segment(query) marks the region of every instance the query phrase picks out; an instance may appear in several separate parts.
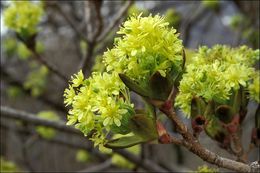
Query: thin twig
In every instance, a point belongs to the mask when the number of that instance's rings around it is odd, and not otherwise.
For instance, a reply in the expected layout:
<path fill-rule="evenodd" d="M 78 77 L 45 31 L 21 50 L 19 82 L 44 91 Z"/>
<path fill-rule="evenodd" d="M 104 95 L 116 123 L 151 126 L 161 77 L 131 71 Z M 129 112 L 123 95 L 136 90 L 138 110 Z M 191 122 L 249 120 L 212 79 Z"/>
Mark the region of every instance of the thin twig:
<path fill-rule="evenodd" d="M 6 106 L 2 106 L 0 107 L 1 113 L 1 117 L 4 117 L 14 119 L 18 119 L 29 123 L 35 125 L 41 125 L 54 128 L 61 131 L 71 133 L 76 135 L 83 136 L 82 135 L 79 131 L 72 127 L 68 126 L 66 126 L 64 122 L 56 122 L 40 118 L 35 115 L 19 110 L 14 109 Z M 157 164 L 149 160 L 142 161 L 142 159 L 127 151 L 123 150 L 117 150 L 113 151 L 124 157 L 135 164 L 140 164 L 140 167 L 153 172 L 168 172 Z"/>
<path fill-rule="evenodd" d="M 91 146 L 89 142 L 81 143 L 77 143 L 73 142 L 70 140 L 65 140 L 63 137 L 57 136 L 55 138 L 49 139 L 48 140 L 38 135 L 39 136 L 37 136 L 39 140 L 43 140 L 46 142 L 50 143 L 59 144 L 73 148 L 77 149 L 81 149 L 86 150 L 103 161 L 107 159 L 108 157 L 105 155 L 101 153 L 92 147 Z M 28 129 L 27 129 L 16 127 L 15 130 L 15 132 L 20 133 L 23 135 L 31 135 L 35 133 L 33 132 Z M 1 128 L 7 129 L 8 130 L 12 128 L 11 126 L 6 123 L 1 122 Z"/>
<path fill-rule="evenodd" d="M 112 21 L 108 27 L 106 27 L 104 31 L 102 31 L 103 25 L 103 20 L 101 16 L 100 11 L 96 11 L 97 15 L 96 14 L 97 20 L 97 24 L 96 28 L 95 33 L 93 33 L 94 28 L 93 28 L 91 20 L 91 15 L 93 15 L 91 12 L 90 5 L 95 2 L 90 1 L 86 1 L 88 2 L 85 2 L 85 7 L 86 15 L 85 13 L 86 19 L 86 23 L 90 23 L 87 27 L 87 31 L 91 33 L 92 33 L 93 37 L 89 38 L 88 37 L 87 45 L 88 43 L 87 52 L 85 58 L 80 62 L 79 69 L 82 69 L 83 73 L 87 76 L 90 74 L 91 68 L 93 64 L 93 58 L 94 50 L 98 42 L 101 42 L 113 29 L 121 20 L 125 15 L 128 9 L 132 4 L 135 1 L 127 1 L 125 4 L 119 11 L 115 16 Z M 94 4 L 96 8 L 100 8 L 98 6 Z"/>
<path fill-rule="evenodd" d="M 65 82 L 69 81 L 68 80 L 68 78 L 64 75 L 55 67 L 47 61 L 38 53 L 34 50 L 33 50 L 28 47 L 31 51 L 36 59 L 42 64 L 46 66 L 48 69 L 59 77 Z"/>
<path fill-rule="evenodd" d="M 132 1 L 127 1 L 125 4 L 118 12 L 115 16 L 114 18 L 108 27 L 106 27 L 106 28 L 102 33 L 97 39 L 97 42 L 99 42 L 103 40 L 113 29 L 120 21 L 122 18 L 126 13 L 129 8 L 133 3 L 135 1 L 130 0 Z"/>
<path fill-rule="evenodd" d="M 1 110 L 1 117 L 4 117 L 9 118 L 22 120 L 34 125 L 41 125 L 55 128 L 56 129 L 66 132 L 79 135 L 82 135 L 79 131 L 74 128 L 70 126 L 65 125 L 65 122 L 57 122 L 44 119 L 40 118 L 35 115 L 24 111 L 18 110 L 6 106 L 2 106 L 2 104 L 0 108 Z"/>
<path fill-rule="evenodd" d="M 75 32 L 78 37 L 86 41 L 87 41 L 87 37 L 84 35 L 82 31 L 80 31 L 78 25 L 74 22 L 75 21 L 71 19 L 69 15 L 66 14 L 68 13 L 65 13 L 61 7 L 56 3 L 52 3 L 52 6 L 50 7 L 54 7 L 59 13 L 66 21 L 69 25 Z"/>
<path fill-rule="evenodd" d="M 3 66 L 2 65 L 0 66 L 1 72 L 1 78 L 5 81 L 10 85 L 12 86 L 16 86 L 22 89 L 23 93 L 25 93 L 27 95 L 31 96 L 31 91 L 29 89 L 25 89 L 23 86 L 23 83 L 17 79 L 16 79 L 8 73 L 7 72 Z M 66 112 L 67 112 L 65 108 L 62 104 L 55 102 L 47 97 L 44 94 L 34 98 L 44 103 L 53 108 L 65 113 Z"/>
<path fill-rule="evenodd" d="M 138 165 L 145 169 L 152 172 L 169 172 L 169 171 L 152 162 L 149 160 L 142 160 L 141 158 L 137 157 L 134 155 L 133 154 L 121 149 L 117 149 L 119 150 L 114 150 L 112 151 L 121 155 L 127 159 L 133 162 L 133 163 L 140 164 Z"/>
<path fill-rule="evenodd" d="M 182 25 L 180 33 L 182 33 L 182 35 L 183 45 L 186 46 L 188 45 L 188 43 L 190 36 L 191 31 L 190 33 L 190 31 L 191 29 L 197 21 L 204 16 L 205 16 L 205 13 L 208 12 L 207 8 L 206 8 L 200 4 L 197 5 L 199 6 L 195 6 L 193 7 L 195 8 L 190 11 L 192 14 L 188 16 L 192 16 L 186 20 Z M 194 10 L 196 11 L 193 11 Z"/>

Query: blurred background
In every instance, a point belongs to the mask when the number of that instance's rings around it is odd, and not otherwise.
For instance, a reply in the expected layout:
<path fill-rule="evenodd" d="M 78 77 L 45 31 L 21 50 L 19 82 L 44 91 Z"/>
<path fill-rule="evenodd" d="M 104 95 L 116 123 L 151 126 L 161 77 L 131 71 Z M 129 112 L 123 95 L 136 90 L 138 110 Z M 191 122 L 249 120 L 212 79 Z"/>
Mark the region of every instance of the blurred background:
<path fill-rule="evenodd" d="M 3 13 L 13 1 L 1 1 L 1 143 L 1 172 L 9 171 L 14 172 L 20 171 L 33 172 L 61 172 L 130 171 L 137 172 L 146 170 L 141 161 L 157 166 L 162 170 L 174 172 L 187 171 L 194 171 L 199 166 L 206 164 L 203 160 L 184 149 L 174 145 L 153 145 L 145 144 L 127 149 L 128 153 L 111 153 L 96 150 L 87 138 L 72 128 L 68 128 L 64 126 L 68 109 L 63 105 L 63 93 L 68 84 L 69 77 L 83 68 L 85 76 L 89 76 L 92 71 L 101 71 L 105 69 L 102 63 L 102 55 L 107 48 L 111 48 L 119 26 L 132 13 L 138 14 L 142 12 L 143 16 L 159 14 L 165 16 L 166 21 L 179 32 L 188 53 L 202 45 L 228 44 L 233 47 L 245 44 L 255 49 L 259 48 L 259 1 L 173 1 L 104 1 L 34 1 L 43 6 L 43 15 L 40 22 L 36 40 L 36 53 L 32 53 L 17 37 L 14 32 L 8 30 L 4 24 Z M 243 142 L 245 146 L 249 145 L 250 128 L 253 123 L 253 117 L 249 114 L 255 110 L 255 106 L 251 105 L 247 118 L 244 123 Z M 209 149 L 222 155 L 231 158 L 233 158 L 205 135 L 201 135 L 201 143 Z M 249 155 L 249 161 L 259 160 L 259 148 L 255 148 Z M 172 128 L 169 122 L 163 122 L 168 128 Z M 136 105 L 140 105 L 137 97 L 134 101 Z"/>

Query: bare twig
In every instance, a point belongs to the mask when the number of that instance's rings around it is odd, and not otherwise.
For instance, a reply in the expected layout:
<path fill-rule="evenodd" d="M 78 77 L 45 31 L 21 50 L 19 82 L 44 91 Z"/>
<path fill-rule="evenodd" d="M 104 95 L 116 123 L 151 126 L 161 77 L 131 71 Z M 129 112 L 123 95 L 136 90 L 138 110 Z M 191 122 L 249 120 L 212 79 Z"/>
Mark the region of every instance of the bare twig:
<path fill-rule="evenodd" d="M 115 16 L 114 18 L 108 27 L 106 27 L 104 31 L 102 33 L 97 39 L 97 42 L 99 42 L 103 40 L 113 29 L 120 21 L 126 13 L 128 9 L 133 3 L 135 1 L 130 0 L 132 1 L 127 1 L 125 4 L 118 12 Z"/>
<path fill-rule="evenodd" d="M 75 128 L 68 126 L 61 122 L 56 122 L 48 120 L 43 119 L 35 116 L 35 115 L 20 110 L 16 110 L 12 108 L 5 106 L 0 105 L 2 106 L 0 107 L 1 113 L 1 117 L 4 117 L 14 119 L 18 119 L 29 123 L 35 125 L 41 125 L 54 128 L 61 131 L 71 133 L 73 134 L 82 136 L 82 134 L 78 132 Z M 141 167 L 147 170 L 154 172 L 166 172 L 168 171 L 162 168 L 157 164 L 149 160 L 142 161 L 142 159 L 127 151 L 123 150 L 116 150 L 113 152 L 115 152 L 124 157 L 135 164 L 139 164 L 140 166 Z"/>
<path fill-rule="evenodd" d="M 41 64 L 45 65 L 48 69 L 59 77 L 65 82 L 69 81 L 68 80 L 66 76 L 64 75 L 57 69 L 51 64 L 47 61 L 38 53 L 34 50 L 29 47 L 28 47 L 31 51 L 35 57 Z"/>
<path fill-rule="evenodd" d="M 201 17 L 205 16 L 205 13 L 208 12 L 207 8 L 204 7 L 200 4 L 196 4 L 192 10 L 190 11 L 191 13 L 192 14 L 188 16 L 192 16 L 186 20 L 182 25 L 180 33 L 182 34 L 183 45 L 186 46 L 188 45 L 189 37 L 190 39 L 190 33 L 191 33 L 190 31 L 192 27 Z M 193 11 L 194 10 L 196 11 Z"/>
<path fill-rule="evenodd" d="M 103 28 L 103 18 L 101 14 L 101 10 L 102 2 L 101 0 L 96 0 L 94 1 L 93 1 L 95 9 L 96 15 L 96 31 L 93 35 L 93 39 L 96 39 L 100 34 Z"/>
<path fill-rule="evenodd" d="M 22 120 L 34 125 L 41 125 L 55 128 L 56 129 L 66 132 L 79 135 L 82 135 L 79 131 L 72 127 L 68 126 L 65 125 L 65 122 L 56 122 L 40 118 L 33 114 L 19 110 L 14 109 L 6 106 L 2 106 L 2 104 L 0 108 L 1 110 L 1 117 L 4 117 L 9 118 Z"/>
<path fill-rule="evenodd" d="M 86 41 L 87 41 L 87 37 L 85 36 L 81 30 L 80 31 L 78 26 L 74 21 L 74 20 L 70 18 L 70 16 L 66 14 L 60 6 L 55 2 L 56 3 L 51 3 L 50 7 L 51 7 L 55 8 L 58 12 L 66 21 L 69 25 L 75 32 L 78 37 Z"/>
<path fill-rule="evenodd" d="M 57 136 L 54 138 L 46 140 L 47 139 L 40 137 L 42 136 L 37 135 L 38 139 L 43 140 L 45 140 L 45 142 L 57 144 L 59 144 L 73 148 L 77 149 L 81 149 L 86 150 L 89 152 L 90 152 L 101 160 L 103 161 L 107 159 L 108 157 L 105 155 L 99 152 L 91 146 L 89 142 L 81 143 L 76 143 L 69 140 L 65 140 L 63 137 Z M 11 126 L 1 122 L 1 128 L 7 129 L 7 130 L 9 129 L 16 130 L 14 131 L 22 134 L 25 135 L 30 135 L 34 134 L 33 132 L 28 129 L 21 128 L 17 127 L 15 129 L 11 129 L 13 128 Z"/>
<path fill-rule="evenodd" d="M 141 158 L 137 157 L 134 155 L 124 150 L 120 149 L 116 150 L 113 150 L 114 152 L 119 154 L 126 158 L 127 159 L 133 162 L 134 163 L 138 164 L 143 168 L 149 171 L 156 172 L 168 172 L 170 171 L 166 170 L 154 163 L 149 160 L 142 160 Z"/>
<path fill-rule="evenodd" d="M 105 30 L 101 33 L 103 26 L 103 21 L 100 12 L 96 11 L 97 15 L 96 15 L 98 20 L 97 21 L 96 31 L 91 38 L 88 38 L 88 42 L 87 53 L 84 59 L 83 58 L 79 66 L 79 69 L 83 69 L 82 70 L 85 75 L 89 75 L 93 64 L 93 60 L 92 55 L 93 57 L 94 50 L 98 42 L 101 42 L 113 29 L 120 21 L 122 19 L 133 2 L 134 1 L 127 1 L 125 4 L 119 11 L 115 16 L 115 17 L 112 21 L 109 26 L 105 28 Z M 94 30 L 93 26 L 90 25 L 91 24 L 90 19 L 91 21 L 91 14 L 92 16 L 90 5 L 94 5 L 90 3 L 94 3 L 91 1 L 87 1 L 86 3 L 85 1 L 86 20 L 87 24 L 88 22 L 89 24 L 87 27 L 88 34 L 95 32 L 92 30 Z M 99 8 L 98 5 L 95 5 L 96 8 Z"/>
<path fill-rule="evenodd" d="M 17 79 L 16 79 L 6 72 L 5 68 L 1 65 L 0 70 L 1 68 L 1 76 L 4 81 L 6 81 L 9 85 L 16 86 L 22 89 L 23 92 L 28 95 L 31 96 L 31 94 L 30 90 L 24 88 L 22 82 Z M 62 112 L 66 112 L 66 110 L 64 106 L 62 104 L 55 102 L 44 95 L 41 95 L 35 98 L 36 99 L 52 107 L 53 108 L 58 110 Z"/>

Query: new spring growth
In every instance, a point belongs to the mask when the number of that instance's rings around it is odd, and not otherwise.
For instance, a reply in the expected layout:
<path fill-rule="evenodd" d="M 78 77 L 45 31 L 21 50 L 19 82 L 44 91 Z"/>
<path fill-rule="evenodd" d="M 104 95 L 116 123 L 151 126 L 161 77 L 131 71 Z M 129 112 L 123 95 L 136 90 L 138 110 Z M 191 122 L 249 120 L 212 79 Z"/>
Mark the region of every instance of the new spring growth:
<path fill-rule="evenodd" d="M 15 1 L 17 2 L 12 2 L 10 6 L 4 11 L 4 22 L 6 26 L 10 29 L 14 30 L 17 33 L 23 37 L 28 37 L 36 33 L 37 31 L 37 26 L 43 14 L 43 10 L 41 5 L 42 4 L 33 2 L 27 1 Z"/>
<path fill-rule="evenodd" d="M 193 59 L 191 63 L 186 67 L 186 73 L 184 74 L 179 87 L 180 92 L 176 99 L 175 105 L 181 108 L 187 117 L 190 117 L 190 107 L 192 99 L 196 96 L 203 98 L 207 102 L 211 100 L 217 103 L 223 104 L 230 100 L 232 93 L 238 91 L 242 86 L 245 90 L 249 89 L 250 97 L 254 100 L 259 101 L 259 85 L 257 86 L 259 75 L 253 67 L 253 66 L 259 58 L 259 50 L 253 50 L 245 46 L 242 46 L 238 48 L 231 48 L 227 46 L 217 45 L 212 48 L 208 48 L 205 46 L 199 48 L 197 55 Z"/>
<path fill-rule="evenodd" d="M 68 117 L 67 125 L 73 125 L 81 131 L 86 135 L 91 131 L 94 131 L 92 138 L 96 145 L 102 144 L 105 142 L 106 136 L 109 131 L 115 131 L 118 133 L 128 133 L 127 128 L 127 123 L 128 119 L 134 112 L 133 108 L 133 104 L 130 103 L 129 92 L 116 73 L 92 73 L 92 76 L 87 79 L 85 79 L 81 70 L 79 73 L 73 76 L 69 86 L 70 87 L 65 90 L 64 95 L 65 99 L 64 103 L 71 106 Z"/>
<path fill-rule="evenodd" d="M 149 79 L 154 73 L 159 72 L 162 77 L 166 77 L 170 71 L 180 71 L 181 67 L 182 59 L 182 41 L 178 38 L 179 34 L 177 34 L 175 29 L 168 27 L 168 23 L 163 19 L 165 18 L 158 15 L 152 16 L 151 14 L 147 17 L 141 17 L 141 13 L 139 16 L 131 16 L 122 26 L 118 32 L 122 36 L 115 39 L 114 47 L 106 52 L 104 54 L 104 62 L 105 62 L 107 71 L 114 71 L 118 73 L 122 73 L 129 77 L 137 83 L 140 87 L 145 88 L 149 85 Z"/>

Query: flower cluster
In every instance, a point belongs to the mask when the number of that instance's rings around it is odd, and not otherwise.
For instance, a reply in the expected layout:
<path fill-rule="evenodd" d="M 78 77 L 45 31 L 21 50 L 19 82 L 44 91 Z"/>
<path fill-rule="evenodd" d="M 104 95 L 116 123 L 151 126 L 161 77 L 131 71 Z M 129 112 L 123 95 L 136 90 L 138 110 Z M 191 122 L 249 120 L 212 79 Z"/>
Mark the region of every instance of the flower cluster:
<path fill-rule="evenodd" d="M 10 7 L 7 8 L 4 13 L 4 22 L 6 26 L 18 33 L 25 36 L 29 36 L 35 34 L 37 30 L 37 24 L 38 24 L 43 13 L 43 10 L 40 4 L 28 1 L 16 1 L 18 2 L 13 2 Z"/>
<path fill-rule="evenodd" d="M 218 173 L 219 172 L 218 169 L 209 167 L 206 165 L 201 165 L 203 166 L 199 166 L 197 170 L 197 171 L 194 172 L 196 173 Z"/>
<path fill-rule="evenodd" d="M 158 15 L 154 16 L 143 17 L 139 16 L 131 16 L 123 25 L 120 29 L 118 33 L 124 35 L 121 37 L 115 38 L 115 43 L 113 48 L 104 53 L 104 61 L 108 72 L 113 71 L 119 73 L 123 73 L 132 79 L 138 84 L 142 87 L 146 87 L 149 79 L 154 72 L 159 72 L 163 77 L 167 76 L 170 71 L 178 71 L 181 69 L 182 57 L 182 48 L 183 50 L 182 41 L 178 37 L 176 30 L 172 28 L 168 28 L 169 23 L 165 22 L 164 18 Z"/>
<path fill-rule="evenodd" d="M 242 85 L 245 89 L 249 84 L 256 72 L 253 66 L 257 59 L 259 59 L 259 50 L 253 50 L 245 46 L 242 46 L 238 48 L 231 48 L 226 46 L 217 45 L 210 49 L 204 46 L 199 49 L 197 55 L 193 58 L 192 63 L 188 65 L 186 69 L 186 73 L 184 74 L 179 87 L 180 92 L 176 99 L 175 105 L 180 107 L 183 111 L 188 117 L 190 114 L 190 109 L 191 101 L 194 96 L 198 96 L 202 98 L 207 101 L 213 100 L 218 103 L 224 103 L 229 100 L 230 96 L 232 92 L 238 90 Z M 250 88 L 252 94 L 258 91 L 259 94 L 259 88 L 254 88 L 253 85 Z"/>
<path fill-rule="evenodd" d="M 81 131 L 86 135 L 91 131 L 94 130 L 94 134 L 92 135 L 92 139 L 96 145 L 105 143 L 106 134 L 110 131 L 124 134 L 129 133 L 127 125 L 128 121 L 130 117 L 134 113 L 133 106 L 130 102 L 129 94 L 128 90 L 120 79 L 117 73 L 102 73 L 93 72 L 91 77 L 85 80 L 81 70 L 78 74 L 74 75 L 68 89 L 66 89 L 64 93 L 65 101 L 64 101 L 66 105 L 71 105 L 72 109 L 69 110 L 68 121 L 67 125 L 73 125 Z"/>

